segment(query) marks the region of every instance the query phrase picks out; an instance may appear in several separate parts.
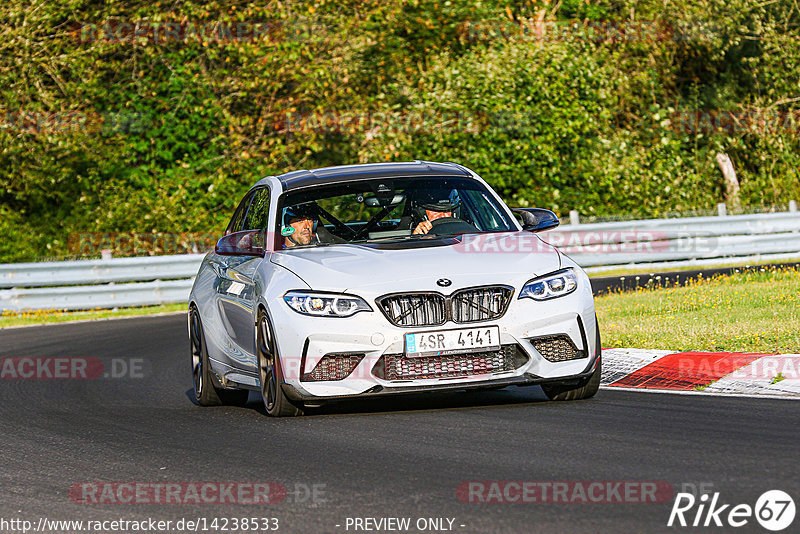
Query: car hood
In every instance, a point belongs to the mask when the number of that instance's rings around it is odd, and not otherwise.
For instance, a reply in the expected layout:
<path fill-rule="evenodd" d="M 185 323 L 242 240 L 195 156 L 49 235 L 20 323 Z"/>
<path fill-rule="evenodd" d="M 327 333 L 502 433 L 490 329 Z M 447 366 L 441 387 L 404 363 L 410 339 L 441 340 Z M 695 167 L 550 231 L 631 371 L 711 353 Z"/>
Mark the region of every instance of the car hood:
<path fill-rule="evenodd" d="M 557 270 L 561 267 L 561 256 L 555 249 L 530 232 L 511 232 L 507 233 L 473 235 L 412 241 L 363 245 L 353 244 L 286 250 L 271 254 L 270 261 L 293 272 L 315 290 L 342 292 L 363 290 L 380 293 L 411 291 L 448 291 L 436 283 L 443 278 L 451 280 L 450 289 L 487 284 L 506 284 L 517 285 L 531 278 Z"/>

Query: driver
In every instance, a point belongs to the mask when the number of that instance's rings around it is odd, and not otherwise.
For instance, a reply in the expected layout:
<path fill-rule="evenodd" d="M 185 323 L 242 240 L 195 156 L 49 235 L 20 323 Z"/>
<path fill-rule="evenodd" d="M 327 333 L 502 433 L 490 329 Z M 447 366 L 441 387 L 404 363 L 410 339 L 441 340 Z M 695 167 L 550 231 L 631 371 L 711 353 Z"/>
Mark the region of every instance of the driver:
<path fill-rule="evenodd" d="M 452 218 L 452 211 L 438 211 L 427 209 L 425 211 L 426 219 L 416 225 L 412 233 L 415 234 L 426 234 L 433 228 L 432 221 L 442 218 Z"/>
<path fill-rule="evenodd" d="M 427 234 L 433 228 L 433 221 L 439 219 L 450 218 L 454 220 L 460 220 L 454 218 L 453 213 L 459 206 L 461 202 L 458 193 L 455 189 L 438 189 L 423 191 L 416 200 L 416 210 L 418 217 L 422 219 L 414 228 L 412 234 Z"/>

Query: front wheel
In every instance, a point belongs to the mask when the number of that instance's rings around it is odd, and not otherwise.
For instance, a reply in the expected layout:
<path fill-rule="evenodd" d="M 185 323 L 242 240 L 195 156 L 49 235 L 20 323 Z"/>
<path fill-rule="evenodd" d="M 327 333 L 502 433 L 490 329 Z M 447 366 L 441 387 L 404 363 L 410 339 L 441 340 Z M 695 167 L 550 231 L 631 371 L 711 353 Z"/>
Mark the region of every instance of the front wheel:
<path fill-rule="evenodd" d="M 591 398 L 598 392 L 600 384 L 602 371 L 601 369 L 602 365 L 601 356 L 598 355 L 597 365 L 595 370 L 588 380 L 578 385 L 567 385 L 555 383 L 547 384 L 542 384 L 542 388 L 546 396 L 551 400 L 557 401 L 576 400 Z M 601 343 L 599 329 L 598 325 L 596 332 L 596 349 L 599 354 L 601 351 Z"/>
<path fill-rule="evenodd" d="M 599 389 L 601 374 L 601 360 L 598 359 L 597 367 L 589 379 L 581 385 L 574 386 L 570 386 L 559 384 L 542 384 L 542 388 L 545 394 L 550 400 L 559 401 L 587 399 L 593 397 Z"/>
<path fill-rule="evenodd" d="M 268 415 L 275 417 L 289 417 L 303 415 L 302 410 L 292 403 L 285 395 L 279 384 L 283 384 L 282 370 L 272 327 L 266 312 L 262 310 L 258 314 L 257 335 L 257 347 L 261 397 Z"/>

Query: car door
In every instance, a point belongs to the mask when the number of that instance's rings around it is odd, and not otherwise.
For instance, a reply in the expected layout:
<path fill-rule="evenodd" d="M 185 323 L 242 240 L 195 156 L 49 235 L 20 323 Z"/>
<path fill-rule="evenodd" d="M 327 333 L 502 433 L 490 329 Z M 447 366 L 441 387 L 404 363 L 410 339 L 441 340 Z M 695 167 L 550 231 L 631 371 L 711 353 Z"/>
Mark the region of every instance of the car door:
<path fill-rule="evenodd" d="M 228 263 L 225 275 L 230 282 L 225 285 L 226 294 L 223 299 L 228 321 L 237 344 L 244 350 L 246 359 L 245 367 L 256 372 L 255 339 L 254 335 L 256 295 L 255 279 L 256 271 L 264 259 L 260 257 L 238 256 L 227 256 Z M 270 190 L 267 186 L 255 190 L 243 222 L 241 230 L 262 230 L 266 228 L 269 211 Z"/>
<path fill-rule="evenodd" d="M 226 350 L 230 365 L 246 372 L 253 373 L 257 372 L 254 339 L 254 310 L 256 299 L 254 278 L 259 265 L 263 262 L 263 257 L 243 256 L 224 256 L 214 255 L 215 269 L 217 273 L 217 281 L 215 289 L 215 301 L 220 320 L 229 340 Z M 270 191 L 268 187 L 263 187 L 254 190 L 244 199 L 225 234 L 245 230 L 265 228 L 269 209 Z"/>

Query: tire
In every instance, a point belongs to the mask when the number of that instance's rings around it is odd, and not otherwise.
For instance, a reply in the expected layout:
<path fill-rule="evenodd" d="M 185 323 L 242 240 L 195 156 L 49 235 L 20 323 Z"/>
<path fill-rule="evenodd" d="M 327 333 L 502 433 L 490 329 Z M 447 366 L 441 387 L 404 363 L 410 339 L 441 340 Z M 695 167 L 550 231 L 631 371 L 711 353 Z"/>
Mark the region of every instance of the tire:
<path fill-rule="evenodd" d="M 258 315 L 256 348 L 258 361 L 261 395 L 267 414 L 273 417 L 290 417 L 303 415 L 303 411 L 286 397 L 280 386 L 283 382 L 282 369 L 272 326 L 265 311 L 261 309 Z"/>
<path fill-rule="evenodd" d="M 542 388 L 545 394 L 550 400 L 557 401 L 563 401 L 587 399 L 592 397 L 597 393 L 599 389 L 602 371 L 602 363 L 600 354 L 601 348 L 599 326 L 596 326 L 596 343 L 598 358 L 596 368 L 592 375 L 588 379 L 582 383 L 577 385 L 567 385 L 556 383 L 542 384 Z"/>
<path fill-rule="evenodd" d="M 200 406 L 240 405 L 246 404 L 249 394 L 248 390 L 229 390 L 216 388 L 212 378 L 205 339 L 200 315 L 195 306 L 191 306 L 189 312 L 189 329 L 190 351 L 195 399 Z"/>

